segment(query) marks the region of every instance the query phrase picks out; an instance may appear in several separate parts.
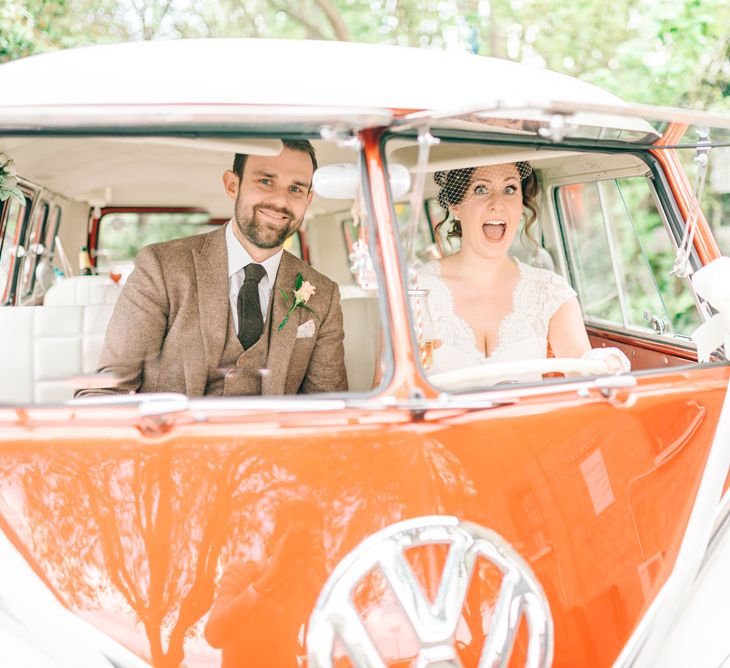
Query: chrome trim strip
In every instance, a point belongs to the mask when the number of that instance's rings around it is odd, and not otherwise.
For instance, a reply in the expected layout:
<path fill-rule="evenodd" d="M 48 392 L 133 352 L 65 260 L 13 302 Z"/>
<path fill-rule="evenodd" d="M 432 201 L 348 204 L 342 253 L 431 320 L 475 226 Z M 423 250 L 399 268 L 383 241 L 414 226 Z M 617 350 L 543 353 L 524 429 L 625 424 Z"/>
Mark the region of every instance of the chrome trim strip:
<path fill-rule="evenodd" d="M 394 127 L 401 128 L 463 115 L 485 113 L 492 111 L 539 111 L 557 114 L 583 114 L 612 116 L 635 119 L 671 122 L 717 128 L 730 129 L 730 115 L 726 112 L 712 112 L 689 110 L 676 107 L 629 103 L 606 104 L 542 99 L 494 99 L 487 101 L 478 108 L 473 107 L 415 112 L 399 118 L 394 122 Z M 655 137 L 661 136 L 654 130 Z"/>
<path fill-rule="evenodd" d="M 83 397 L 68 401 L 65 406 L 74 408 L 119 407 L 139 406 L 139 410 L 142 415 L 152 415 L 170 412 L 190 411 L 197 412 L 229 411 L 238 410 L 296 412 L 330 411 L 341 410 L 347 406 L 347 400 L 340 398 L 313 398 L 293 396 L 287 398 L 277 397 L 273 398 L 263 397 L 199 398 L 192 399 L 183 394 L 173 393 L 146 394 L 140 393 L 131 395 L 110 395 Z M 155 409 L 156 405 L 163 409 L 159 411 Z"/>
<path fill-rule="evenodd" d="M 622 316 L 623 327 L 626 328 L 630 322 L 629 313 L 629 309 L 626 302 L 626 297 L 622 281 L 617 270 L 623 265 L 619 260 L 620 254 L 618 250 L 613 225 L 609 223 L 613 218 L 609 213 L 606 201 L 606 181 L 597 181 L 595 183 L 599 201 L 604 232 L 606 236 L 611 265 L 613 272 L 613 276 L 617 291 L 617 295 Z"/>
<path fill-rule="evenodd" d="M 190 401 L 190 410 L 204 412 L 242 410 L 294 412 L 324 412 L 341 410 L 347 407 L 347 401 L 342 398 L 322 399 L 290 397 L 292 398 L 245 397 L 237 398 L 227 399 L 215 399 L 201 398 Z"/>
<path fill-rule="evenodd" d="M 182 394 L 170 393 L 148 394 L 112 394 L 83 397 L 71 400 L 59 405 L 72 408 L 127 406 L 131 407 L 145 404 L 151 407 L 155 402 L 166 403 L 181 410 L 184 403 L 187 410 L 201 412 L 211 411 L 262 410 L 277 410 L 288 412 L 325 411 L 347 408 L 362 410 L 386 410 L 390 409 L 419 411 L 451 409 L 487 409 L 512 404 L 531 398 L 569 393 L 585 396 L 588 391 L 620 388 L 631 389 L 637 386 L 636 377 L 630 376 L 602 376 L 583 379 L 560 379 L 553 383 L 529 385 L 521 383 L 509 388 L 499 389 L 492 388 L 456 394 L 444 392 L 433 398 L 399 399 L 390 395 L 322 398 L 312 398 L 301 395 L 289 395 L 278 397 L 262 397 L 258 396 L 217 398 L 204 397 L 190 398 Z M 31 404 L 23 407 L 29 409 L 43 409 L 43 405 Z"/>
<path fill-rule="evenodd" d="M 619 101 L 614 105 L 593 105 L 585 103 L 580 104 L 544 99 L 536 99 L 511 97 L 507 99 L 493 99 L 486 101 L 478 107 L 472 106 L 443 109 L 434 109 L 415 112 L 396 118 L 393 123 L 393 129 L 397 131 L 409 130 L 425 124 L 432 126 L 440 122 L 463 116 L 497 114 L 503 118 L 508 112 L 518 118 L 524 115 L 534 116 L 536 112 L 542 115 L 576 114 L 580 120 L 600 116 L 600 126 L 611 123 L 625 130 L 644 133 L 645 137 L 657 139 L 660 135 L 651 126 L 642 115 L 631 111 L 634 106 L 626 102 L 624 107 Z M 636 142 L 617 140 L 621 143 L 631 144 Z M 495 127 L 484 128 L 494 133 Z M 530 136 L 540 136 L 536 133 Z"/>
<path fill-rule="evenodd" d="M 554 113 L 579 113 L 615 115 L 646 120 L 679 123 L 690 125 L 698 125 L 713 128 L 719 128 L 730 129 L 730 115 L 726 112 L 713 112 L 689 110 L 676 107 L 630 103 L 625 106 L 591 103 L 583 102 L 579 103 L 566 101 L 547 101 L 538 106 Z"/>

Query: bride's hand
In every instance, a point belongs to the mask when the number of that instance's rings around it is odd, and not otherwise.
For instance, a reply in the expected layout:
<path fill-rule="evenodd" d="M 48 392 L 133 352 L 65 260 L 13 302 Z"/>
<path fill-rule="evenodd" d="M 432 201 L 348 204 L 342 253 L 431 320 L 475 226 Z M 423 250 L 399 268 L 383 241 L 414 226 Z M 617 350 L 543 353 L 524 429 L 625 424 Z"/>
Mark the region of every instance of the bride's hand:
<path fill-rule="evenodd" d="M 619 375 L 626 372 L 630 371 L 630 366 L 627 370 L 625 363 L 618 355 L 612 354 L 606 357 L 605 362 L 608 367 L 610 373 L 615 375 Z"/>
<path fill-rule="evenodd" d="M 581 355 L 586 359 L 591 359 L 604 362 L 607 366 L 610 374 L 618 375 L 631 372 L 631 364 L 628 358 L 620 349 L 613 347 L 603 347 L 601 348 L 594 348 Z"/>

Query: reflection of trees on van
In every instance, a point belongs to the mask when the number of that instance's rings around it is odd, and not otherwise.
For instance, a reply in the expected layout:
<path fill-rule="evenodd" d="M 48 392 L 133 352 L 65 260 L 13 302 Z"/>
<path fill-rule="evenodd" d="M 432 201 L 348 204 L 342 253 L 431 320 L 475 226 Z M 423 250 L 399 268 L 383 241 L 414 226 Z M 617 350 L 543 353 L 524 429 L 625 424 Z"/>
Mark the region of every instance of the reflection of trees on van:
<path fill-rule="evenodd" d="M 366 536 L 399 519 L 426 514 L 463 514 L 476 491 L 463 466 L 437 439 L 407 434 L 385 447 L 378 443 L 378 433 L 366 432 L 348 444 L 362 456 L 342 459 L 341 443 L 326 442 L 305 452 L 296 440 L 288 439 L 259 450 L 255 444 L 240 442 L 220 448 L 197 443 L 195 448 L 174 447 L 169 443 L 128 455 L 119 447 L 70 450 L 62 447 L 44 452 L 7 451 L 0 464 L 0 512 L 19 530 L 19 537 L 51 583 L 77 613 L 93 618 L 94 613 L 116 614 L 117 630 L 141 622 L 149 642 L 149 657 L 155 666 L 178 666 L 190 641 L 197 651 L 212 651 L 201 638 L 201 620 L 213 603 L 217 579 L 233 559 L 255 560 L 262 554 L 266 536 L 272 532 L 278 509 L 299 498 L 328 512 L 315 519 L 325 550 L 312 557 L 321 580 L 299 607 L 309 612 L 328 572 Z M 376 454 L 381 465 L 377 467 L 363 465 Z M 286 590 L 276 605 L 289 605 Z M 322 484 L 322 471 L 327 471 L 326 493 Z"/>
<path fill-rule="evenodd" d="M 43 567 L 50 581 L 80 613 L 116 609 L 122 613 L 127 605 L 144 627 L 149 643 L 149 657 L 155 666 L 178 666 L 184 657 L 183 645 L 186 639 L 200 631 L 193 627 L 208 610 L 213 600 L 218 557 L 225 542 L 244 538 L 238 529 L 251 525 L 244 516 L 255 508 L 259 488 L 268 486 L 276 471 L 261 471 L 261 460 L 245 451 L 190 454 L 164 449 L 137 458 L 92 456 L 67 451 L 5 458 L 0 498 L 5 510 L 16 508 L 19 494 L 27 534 L 20 536 Z"/>

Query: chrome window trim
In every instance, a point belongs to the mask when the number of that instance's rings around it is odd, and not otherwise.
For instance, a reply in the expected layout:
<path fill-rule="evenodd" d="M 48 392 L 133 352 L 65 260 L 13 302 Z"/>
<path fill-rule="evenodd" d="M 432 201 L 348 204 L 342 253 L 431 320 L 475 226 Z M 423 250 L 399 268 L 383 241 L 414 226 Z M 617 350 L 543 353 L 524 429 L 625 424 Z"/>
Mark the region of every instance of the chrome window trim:
<path fill-rule="evenodd" d="M 621 376 L 580 377 L 545 380 L 532 384 L 519 384 L 453 392 L 440 392 L 437 396 L 405 399 L 382 393 L 351 393 L 328 396 L 322 395 L 291 395 L 284 397 L 187 398 L 183 395 L 167 394 L 108 395 L 74 399 L 64 403 L 32 404 L 0 404 L 0 424 L 7 425 L 41 426 L 48 423 L 78 424 L 83 422 L 114 423 L 126 422 L 133 423 L 140 417 L 180 413 L 182 422 L 204 422 L 210 419 L 245 419 L 252 415 L 262 418 L 263 411 L 279 411 L 286 414 L 331 412 L 344 409 L 358 411 L 383 411 L 383 421 L 410 419 L 402 413 L 411 412 L 417 419 L 423 419 L 427 411 L 455 410 L 472 411 L 504 407 L 542 398 L 573 401 L 577 398 L 584 402 L 592 403 L 606 401 L 620 409 L 625 400 L 615 403 L 617 390 L 626 390 L 629 396 L 640 390 L 639 379 L 650 377 L 652 382 L 660 382 L 662 376 L 676 373 L 678 368 L 708 368 L 727 364 L 723 362 L 702 363 L 688 362 L 686 366 L 657 368 Z M 145 415 L 137 407 L 146 402 Z M 436 412 L 432 419 L 441 419 Z"/>
<path fill-rule="evenodd" d="M 610 220 L 606 200 L 605 189 L 607 180 L 598 180 L 595 182 L 602 218 L 603 226 L 606 236 L 610 260 L 613 271 L 614 282 L 616 286 L 619 305 L 624 328 L 627 328 L 630 321 L 624 288 L 620 275 L 620 260 L 616 245 L 615 232 L 615 227 Z M 615 184 L 617 180 L 613 179 L 607 182 Z"/>
<path fill-rule="evenodd" d="M 640 343 L 644 343 L 648 345 L 657 344 L 665 345 L 670 345 L 678 350 L 690 354 L 696 355 L 697 351 L 697 347 L 690 337 L 682 334 L 666 334 L 660 335 L 655 332 L 649 327 L 645 330 L 641 330 L 637 328 L 625 328 L 617 325 L 609 321 L 602 320 L 598 318 L 585 316 L 584 321 L 587 326 L 604 332 L 608 335 L 616 334 L 630 338 Z M 687 364 L 697 364 L 697 361 L 687 360 Z"/>
<path fill-rule="evenodd" d="M 548 113 L 558 116 L 563 116 L 566 123 L 573 121 L 572 116 L 594 118 L 604 117 L 604 120 L 615 122 L 620 118 L 625 122 L 634 121 L 638 130 L 643 123 L 649 124 L 648 120 L 720 129 L 730 129 L 730 115 L 725 112 L 714 112 L 700 111 L 676 107 L 631 103 L 620 100 L 613 104 L 590 102 L 586 100 L 575 101 L 547 99 L 514 98 L 508 99 L 491 99 L 478 107 L 474 106 L 446 109 L 435 109 L 417 112 L 398 118 L 394 125 L 399 129 L 412 127 L 464 115 L 498 113 L 500 117 L 507 117 L 508 112 L 517 115 L 531 113 Z M 623 144 L 626 148 L 635 147 L 645 142 L 613 140 L 618 144 Z M 659 134 L 653 127 L 651 132 L 647 132 L 648 137 L 660 138 Z M 692 146 L 692 142 L 676 145 L 679 146 Z M 595 127 L 606 128 L 605 124 L 599 126 L 594 124 Z"/>

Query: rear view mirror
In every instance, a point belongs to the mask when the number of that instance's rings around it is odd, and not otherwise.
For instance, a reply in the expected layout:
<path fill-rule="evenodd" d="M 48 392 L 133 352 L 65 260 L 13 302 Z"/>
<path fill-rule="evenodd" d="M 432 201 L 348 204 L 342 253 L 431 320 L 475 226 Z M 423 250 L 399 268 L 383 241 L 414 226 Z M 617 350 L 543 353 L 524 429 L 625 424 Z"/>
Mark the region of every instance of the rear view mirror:
<path fill-rule="evenodd" d="M 332 199 L 355 199 L 360 182 L 360 177 L 356 165 L 351 163 L 340 163 L 318 167 L 313 176 L 313 191 L 321 197 Z M 411 184 L 410 173 L 403 165 L 395 164 L 388 164 L 388 171 L 391 190 L 394 199 L 400 198 L 408 192 Z"/>

